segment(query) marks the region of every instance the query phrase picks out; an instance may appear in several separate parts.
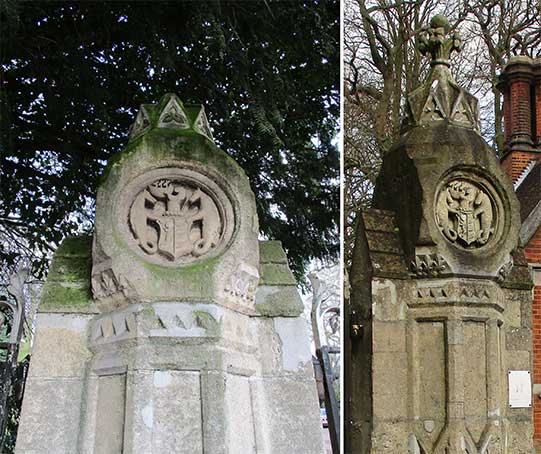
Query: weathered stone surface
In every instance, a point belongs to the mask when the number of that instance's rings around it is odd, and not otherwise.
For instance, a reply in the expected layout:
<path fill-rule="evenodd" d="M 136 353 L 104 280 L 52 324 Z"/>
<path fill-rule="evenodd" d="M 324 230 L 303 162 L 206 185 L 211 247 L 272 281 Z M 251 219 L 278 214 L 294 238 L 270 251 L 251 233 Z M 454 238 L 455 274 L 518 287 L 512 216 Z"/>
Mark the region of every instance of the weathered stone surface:
<path fill-rule="evenodd" d="M 188 454 L 203 453 L 203 444 L 200 383 L 199 373 L 188 371 L 162 371 L 158 370 L 153 373 L 152 401 L 141 410 L 143 414 L 143 423 L 152 429 L 152 452 L 164 452 Z"/>
<path fill-rule="evenodd" d="M 281 244 L 281 242 L 277 241 L 260 241 L 259 243 L 260 259 L 261 263 L 278 263 L 287 264 L 287 258 Z"/>
<path fill-rule="evenodd" d="M 283 264 L 269 263 L 261 263 L 261 285 L 296 285 L 296 281 L 292 274 L 287 265 Z"/>
<path fill-rule="evenodd" d="M 261 285 L 256 294 L 255 307 L 259 314 L 266 316 L 291 316 L 296 317 L 303 313 L 304 307 L 301 299 L 295 286 L 269 286 Z"/>
<path fill-rule="evenodd" d="M 125 409 L 126 379 L 126 374 L 99 376 L 97 408 L 97 426 L 95 442 L 95 454 L 114 454 L 123 452 L 124 431 Z"/>
<path fill-rule="evenodd" d="M 29 377 L 26 383 L 25 394 L 17 440 L 16 454 L 70 453 L 79 453 L 77 444 L 78 438 L 78 425 L 81 415 L 83 381 L 70 378 L 64 378 L 48 379 L 44 377 Z"/>
<path fill-rule="evenodd" d="M 374 276 L 381 278 L 389 278 L 408 279 L 408 273 L 406 265 L 405 267 L 403 252 L 400 243 L 399 232 L 395 222 L 394 213 L 390 211 L 369 209 L 362 213 L 363 218 L 366 226 L 366 236 L 371 258 Z"/>
<path fill-rule="evenodd" d="M 346 392 L 351 391 L 351 401 L 346 403 L 346 421 L 350 421 L 350 433 L 346 425 L 346 451 L 350 454 L 445 454 L 532 453 L 532 408 L 510 408 L 508 400 L 508 370 L 529 371 L 532 365 L 531 283 L 518 239 L 520 223 L 518 204 L 510 179 L 501 168 L 491 149 L 478 134 L 477 101 L 454 82 L 448 67 L 448 53 L 459 44 L 456 36 L 445 38 L 450 26 L 444 18 L 436 16 L 420 37 L 420 43 L 432 56 L 431 68 L 425 83 L 408 96 L 407 119 L 402 136 L 386 155 L 376 185 L 373 209 L 360 214 L 351 273 L 351 297 L 348 323 L 362 326 L 361 333 L 345 343 L 351 363 L 346 370 Z"/>
<path fill-rule="evenodd" d="M 156 105 L 143 105 L 132 128 L 127 148 L 110 161 L 98 192 L 95 230 L 91 253 L 89 238 L 66 239 L 55 255 L 38 319 L 37 334 L 19 434 L 17 453 L 108 454 L 190 453 L 235 454 L 315 454 L 323 452 L 321 424 L 306 321 L 300 317 L 303 307 L 281 243 L 274 241 L 258 241 L 259 230 L 254 196 L 243 170 L 214 144 L 202 107 L 186 107 L 175 95 L 167 95 Z"/>
<path fill-rule="evenodd" d="M 254 416 L 256 432 L 256 438 L 258 442 L 258 453 L 271 454 L 286 454 L 292 451 L 308 454 L 322 452 L 322 431 L 314 429 L 320 425 L 317 402 L 314 398 L 317 394 L 311 379 L 301 380 L 297 378 L 275 377 L 266 379 L 252 379 L 254 393 L 265 398 L 258 400 L 254 407 Z M 311 396 L 309 404 L 298 399 L 300 395 Z M 285 407 L 293 407 L 293 411 L 286 415 L 279 410 Z M 292 415 L 305 414 L 301 419 Z"/>
<path fill-rule="evenodd" d="M 61 244 L 55 253 L 49 272 L 48 278 L 44 286 L 39 308 L 39 312 L 70 312 L 93 313 L 97 311 L 92 299 L 89 280 L 92 263 L 91 250 L 92 238 L 87 236 L 67 237 Z"/>
<path fill-rule="evenodd" d="M 36 320 L 37 327 L 31 366 L 26 384 L 20 425 L 18 434 L 16 452 L 33 454 L 49 452 L 57 452 L 74 453 L 78 452 L 77 444 L 79 424 L 82 412 L 86 367 L 92 356 L 87 344 L 87 331 L 92 315 L 76 313 L 69 314 L 49 313 L 39 313 Z"/>
<path fill-rule="evenodd" d="M 87 343 L 87 330 L 92 316 L 75 313 L 75 314 L 41 313 L 37 316 L 36 323 L 37 327 L 33 349 L 32 364 L 29 376 L 37 378 L 64 378 L 68 377 L 81 379 L 84 377 L 85 367 L 91 356 Z"/>
<path fill-rule="evenodd" d="M 527 351 L 531 348 L 532 342 L 532 333 L 531 329 L 527 328 L 518 328 L 514 329 L 508 329 L 506 332 L 506 347 L 508 351 L 517 350 Z"/>

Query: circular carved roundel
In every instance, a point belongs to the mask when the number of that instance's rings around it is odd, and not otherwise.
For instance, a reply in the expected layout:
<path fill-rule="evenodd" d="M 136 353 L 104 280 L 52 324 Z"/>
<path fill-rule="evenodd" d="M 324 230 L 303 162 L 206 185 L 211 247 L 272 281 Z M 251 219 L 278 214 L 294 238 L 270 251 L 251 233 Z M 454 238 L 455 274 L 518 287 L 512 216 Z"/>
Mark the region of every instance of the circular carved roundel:
<path fill-rule="evenodd" d="M 168 168 L 151 171 L 128 186 L 125 190 L 124 204 L 121 208 L 120 227 L 127 242 L 139 255 L 153 262 L 168 265 L 178 265 L 190 263 L 206 256 L 217 254 L 225 248 L 231 238 L 234 228 L 234 214 L 231 202 L 219 185 L 208 177 L 193 170 L 177 168 Z"/>
<path fill-rule="evenodd" d="M 435 216 L 437 225 L 445 238 L 453 244 L 466 249 L 474 249 L 482 247 L 492 241 L 497 232 L 499 210 L 496 201 L 496 194 L 488 183 L 477 179 L 462 176 L 451 178 L 440 187 L 436 200 Z"/>

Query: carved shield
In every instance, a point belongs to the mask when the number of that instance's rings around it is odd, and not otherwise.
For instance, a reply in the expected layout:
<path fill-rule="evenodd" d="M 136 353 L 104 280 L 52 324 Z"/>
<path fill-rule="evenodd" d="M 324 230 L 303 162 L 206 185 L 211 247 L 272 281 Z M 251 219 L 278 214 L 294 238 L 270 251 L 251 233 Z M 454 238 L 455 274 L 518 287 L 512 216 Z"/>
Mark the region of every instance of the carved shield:
<path fill-rule="evenodd" d="M 139 242 L 140 247 L 148 254 L 152 255 L 157 254 L 171 261 L 175 261 L 182 257 L 189 256 L 199 257 L 217 245 L 222 233 L 222 220 L 215 202 L 209 195 L 197 188 L 169 180 L 159 180 L 150 185 L 138 195 L 130 210 L 130 223 L 134 236 Z"/>
<path fill-rule="evenodd" d="M 473 211 L 466 211 L 457 213 L 456 217 L 457 227 L 457 231 L 458 237 L 462 239 L 465 243 L 469 245 L 478 240 L 480 234 L 476 217 Z"/>

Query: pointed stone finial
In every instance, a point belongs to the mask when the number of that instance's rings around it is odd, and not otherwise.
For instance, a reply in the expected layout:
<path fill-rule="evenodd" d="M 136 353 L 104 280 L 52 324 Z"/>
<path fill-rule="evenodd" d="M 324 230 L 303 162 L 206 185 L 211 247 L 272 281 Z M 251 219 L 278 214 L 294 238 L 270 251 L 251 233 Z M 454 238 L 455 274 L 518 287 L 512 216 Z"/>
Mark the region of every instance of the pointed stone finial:
<path fill-rule="evenodd" d="M 423 55 L 429 55 L 431 59 L 431 68 L 424 83 L 408 95 L 406 107 L 406 117 L 403 123 L 403 129 L 407 130 L 414 126 L 435 125 L 445 122 L 452 125 L 468 128 L 479 132 L 479 120 L 477 99 L 457 84 L 450 71 L 449 56 L 454 51 L 460 51 L 462 43 L 459 35 L 456 31 L 449 37 L 450 26 L 446 17 L 438 14 L 431 19 L 429 26 L 424 27 L 419 39 L 419 49 Z"/>
<path fill-rule="evenodd" d="M 189 133 L 193 131 L 206 137 L 210 140 L 214 141 L 203 106 L 201 105 L 184 105 L 176 94 L 168 93 L 156 104 L 142 104 L 133 124 L 131 125 L 129 133 L 129 140 L 132 141 L 142 136 L 154 128 L 163 129 L 173 129 L 177 130 L 181 133 L 185 132 Z"/>
<path fill-rule="evenodd" d="M 419 49 L 423 55 L 430 54 L 432 59 L 431 65 L 443 64 L 449 67 L 449 62 L 450 54 L 454 51 L 460 52 L 462 47 L 462 42 L 459 34 L 456 30 L 452 36 L 448 37 L 450 25 L 446 17 L 441 14 L 436 14 L 431 20 L 429 26 L 425 26 L 420 37 Z"/>

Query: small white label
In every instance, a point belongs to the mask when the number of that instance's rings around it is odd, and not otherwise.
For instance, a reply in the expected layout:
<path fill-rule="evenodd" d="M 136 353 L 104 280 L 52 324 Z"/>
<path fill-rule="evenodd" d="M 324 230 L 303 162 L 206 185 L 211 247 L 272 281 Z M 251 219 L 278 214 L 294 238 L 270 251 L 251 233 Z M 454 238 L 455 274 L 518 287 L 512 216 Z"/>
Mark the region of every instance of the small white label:
<path fill-rule="evenodd" d="M 508 375 L 509 377 L 509 406 L 512 408 L 527 408 L 532 406 L 532 393 L 531 376 L 529 371 L 509 371 Z"/>

